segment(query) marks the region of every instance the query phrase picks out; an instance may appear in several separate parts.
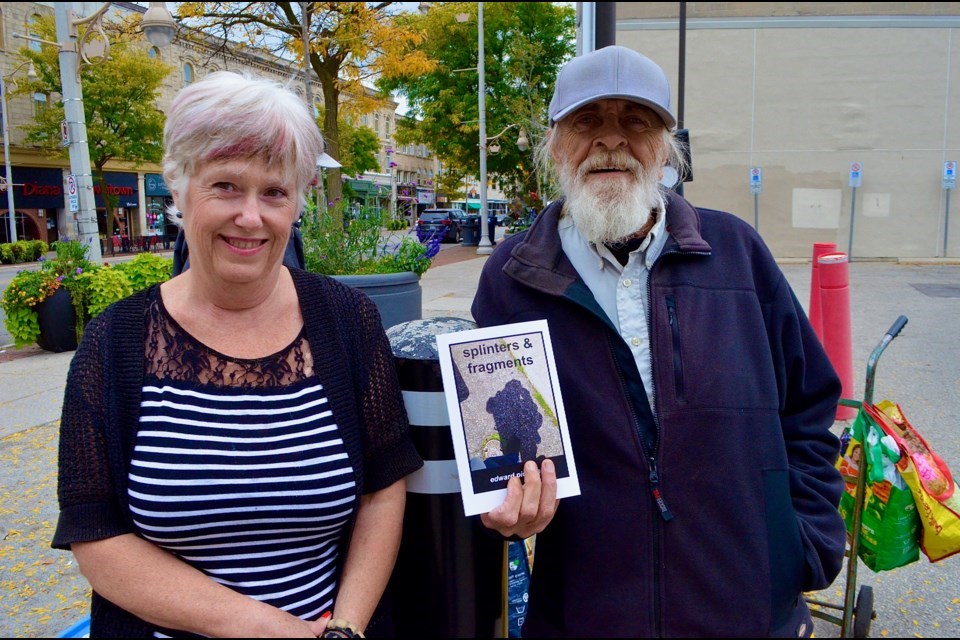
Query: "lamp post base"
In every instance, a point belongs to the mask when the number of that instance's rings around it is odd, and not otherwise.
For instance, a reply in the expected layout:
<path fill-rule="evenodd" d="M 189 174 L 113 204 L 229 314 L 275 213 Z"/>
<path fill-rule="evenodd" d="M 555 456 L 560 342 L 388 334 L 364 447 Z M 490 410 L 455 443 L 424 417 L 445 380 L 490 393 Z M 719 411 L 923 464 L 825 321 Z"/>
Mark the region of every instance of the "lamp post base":
<path fill-rule="evenodd" d="M 494 248 L 487 236 L 483 236 L 480 241 L 477 251 L 477 255 L 488 255 L 492 253 Z"/>

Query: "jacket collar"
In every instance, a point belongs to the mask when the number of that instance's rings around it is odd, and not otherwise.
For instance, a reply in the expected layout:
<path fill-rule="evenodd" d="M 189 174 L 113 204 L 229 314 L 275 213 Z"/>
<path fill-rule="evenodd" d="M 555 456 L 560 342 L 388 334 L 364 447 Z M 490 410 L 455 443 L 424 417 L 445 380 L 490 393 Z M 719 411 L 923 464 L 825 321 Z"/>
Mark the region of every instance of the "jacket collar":
<path fill-rule="evenodd" d="M 557 228 L 564 201 L 560 199 L 551 204 L 536 219 L 513 249 L 503 269 L 504 273 L 517 280 L 526 283 L 547 293 L 562 295 L 580 277 L 562 250 Z M 669 235 L 661 255 L 669 253 L 711 253 L 711 247 L 700 234 L 700 217 L 696 209 L 681 196 L 671 191 L 666 195 L 666 229 Z"/>

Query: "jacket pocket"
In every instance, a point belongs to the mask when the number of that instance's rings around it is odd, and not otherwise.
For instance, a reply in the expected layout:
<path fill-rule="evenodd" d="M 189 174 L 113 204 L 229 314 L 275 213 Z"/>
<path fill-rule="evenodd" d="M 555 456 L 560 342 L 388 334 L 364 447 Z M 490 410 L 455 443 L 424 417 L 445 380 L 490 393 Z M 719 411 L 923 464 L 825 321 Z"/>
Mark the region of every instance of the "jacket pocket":
<path fill-rule="evenodd" d="M 766 527 L 769 558 L 771 603 L 770 620 L 770 631 L 780 628 L 790 620 L 798 603 L 798 598 L 802 591 L 802 582 L 805 563 L 805 554 L 800 532 L 800 525 L 790 498 L 789 471 L 785 469 L 767 469 L 762 472 L 764 490 Z"/>
<path fill-rule="evenodd" d="M 685 403 L 686 399 L 684 387 L 684 381 L 683 366 L 681 354 L 681 337 L 675 296 L 666 296 L 666 303 L 668 314 L 668 318 L 671 330 L 672 344 L 675 396 L 678 403 Z"/>

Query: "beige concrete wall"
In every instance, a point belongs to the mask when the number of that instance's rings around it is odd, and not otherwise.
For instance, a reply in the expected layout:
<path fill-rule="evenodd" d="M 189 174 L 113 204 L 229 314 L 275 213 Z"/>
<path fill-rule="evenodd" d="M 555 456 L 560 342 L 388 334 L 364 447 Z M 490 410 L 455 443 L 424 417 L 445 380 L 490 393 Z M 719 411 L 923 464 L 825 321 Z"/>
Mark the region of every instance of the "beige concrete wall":
<path fill-rule="evenodd" d="M 754 199 L 749 190 L 749 167 L 763 168 L 763 192 L 757 197 L 759 230 L 777 257 L 810 257 L 813 242 L 836 242 L 839 250 L 848 251 L 852 203 L 854 210 L 853 258 L 932 257 L 942 255 L 945 197 L 941 184 L 944 161 L 960 159 L 960 81 L 960 23 L 950 18 L 943 27 L 905 25 L 862 28 L 847 20 L 832 26 L 798 28 L 766 27 L 761 19 L 744 28 L 698 28 L 693 20 L 686 31 L 684 126 L 690 130 L 695 181 L 684 185 L 684 194 L 697 205 L 731 211 L 753 225 L 755 218 Z M 678 90 L 679 32 L 675 22 L 662 28 L 624 28 L 620 18 L 616 41 L 656 60 L 670 76 L 675 102 Z M 960 257 L 960 214 L 953 212 L 948 239 L 948 256 Z M 849 182 L 851 161 L 863 164 L 862 186 L 857 189 L 855 204 Z M 622 3 L 619 18 L 636 8 L 636 3 Z M 742 8 L 753 3 L 687 3 L 691 5 L 737 5 Z M 918 7 L 936 4 L 957 7 L 957 3 L 918 3 Z M 903 3 L 850 3 L 864 5 L 899 5 Z M 954 197 L 951 208 L 960 207 L 960 196 Z M 795 5 L 829 5 L 835 3 L 791 3 Z"/>

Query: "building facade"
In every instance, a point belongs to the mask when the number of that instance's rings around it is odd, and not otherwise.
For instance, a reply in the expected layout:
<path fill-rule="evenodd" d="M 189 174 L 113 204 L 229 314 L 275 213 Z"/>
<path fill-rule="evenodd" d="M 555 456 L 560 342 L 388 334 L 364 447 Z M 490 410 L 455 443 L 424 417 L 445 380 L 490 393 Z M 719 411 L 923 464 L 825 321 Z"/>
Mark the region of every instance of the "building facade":
<path fill-rule="evenodd" d="M 616 41 L 654 59 L 670 77 L 675 108 L 690 136 L 693 180 L 683 185 L 684 195 L 696 205 L 729 210 L 756 226 L 777 257 L 811 257 L 813 242 L 834 242 L 854 259 L 960 257 L 960 222 L 956 213 L 959 197 L 949 203 L 960 153 L 960 2 L 687 2 L 685 26 L 681 29 L 678 2 L 617 3 Z"/>
<path fill-rule="evenodd" d="M 12 177 L 13 205 L 17 239 L 39 239 L 51 242 L 63 237 L 78 237 L 77 224 L 69 206 L 67 187 L 70 165 L 68 157 L 51 158 L 37 147 L 26 144 L 21 126 L 32 121 L 37 110 L 60 99 L 58 95 L 6 96 L 9 123 L 4 123 Z M 135 166 L 117 161 L 106 166 L 106 190 L 118 198 L 116 212 L 108 220 L 99 186 L 94 187 L 104 253 L 110 252 L 114 233 L 130 239 L 154 236 L 169 246 L 178 229 L 165 212 L 172 202 L 159 164 Z M 201 39 L 177 38 L 166 49 L 153 48 L 144 38 L 143 45 L 150 55 L 174 68 L 163 82 L 156 105 L 164 112 L 180 89 L 216 70 L 244 71 L 286 82 L 303 97 L 303 74 L 287 60 L 205 44 Z M 436 169 L 433 154 L 426 148 L 397 149 L 393 142 L 397 104 L 389 100 L 381 109 L 364 117 L 364 124 L 375 131 L 380 141 L 379 171 L 356 177 L 357 184 L 368 183 L 377 209 L 389 207 L 392 183 L 398 185 L 406 211 L 410 210 L 408 194 L 415 204 L 433 203 L 433 181 Z M 38 16 L 53 15 L 53 2 L 7 3 L 0 4 L 0 70 L 9 85 L 16 75 L 23 75 L 25 66 L 17 51 L 31 43 L 13 34 L 34 35 L 31 27 Z M 0 243 L 9 241 L 9 214 L 5 191 L 0 197 Z M 113 12 L 146 11 L 142 5 L 113 2 Z M 320 83 L 312 79 L 310 92 L 318 106 L 321 94 Z M 77 3 L 85 11 L 94 12 L 101 3 Z M 344 182 L 355 178 L 343 175 Z"/>

